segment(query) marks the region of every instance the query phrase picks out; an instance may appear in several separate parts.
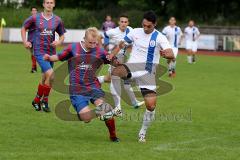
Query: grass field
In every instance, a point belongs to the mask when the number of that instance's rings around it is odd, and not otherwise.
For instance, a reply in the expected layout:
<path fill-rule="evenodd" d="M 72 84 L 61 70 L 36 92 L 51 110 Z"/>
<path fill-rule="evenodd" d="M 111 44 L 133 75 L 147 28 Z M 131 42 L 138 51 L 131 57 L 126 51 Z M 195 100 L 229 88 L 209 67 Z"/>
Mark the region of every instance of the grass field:
<path fill-rule="evenodd" d="M 41 73 L 30 74 L 30 57 L 26 50 L 20 44 L 0 44 L 0 53 L 1 57 L 0 62 L 0 92 L 0 160 L 41 160 L 45 159 L 54 160 L 95 160 L 120 159 L 124 160 L 133 159 L 140 160 L 144 159 L 175 160 L 235 160 L 240 159 L 240 72 L 240 58 L 234 57 L 199 56 L 196 64 L 192 65 L 186 64 L 186 55 L 179 55 L 177 65 L 177 77 L 173 79 L 169 79 L 165 74 L 162 79 L 168 81 L 174 86 L 174 90 L 169 93 L 158 98 L 157 111 L 157 119 L 149 129 L 147 143 L 143 144 L 137 142 L 137 135 L 142 122 L 135 115 L 141 114 L 146 110 L 143 108 L 136 110 L 127 105 L 123 105 L 124 110 L 128 117 L 117 120 L 117 126 L 118 134 L 121 139 L 121 143 L 113 143 L 108 140 L 107 130 L 103 122 L 95 120 L 88 124 L 77 121 L 64 121 L 59 119 L 55 114 L 54 107 L 58 102 L 67 98 L 67 96 L 53 91 L 50 97 L 50 102 L 53 112 L 49 113 L 35 112 L 31 106 L 31 102 L 36 91 L 36 87 Z M 107 91 L 107 85 L 103 86 Z"/>

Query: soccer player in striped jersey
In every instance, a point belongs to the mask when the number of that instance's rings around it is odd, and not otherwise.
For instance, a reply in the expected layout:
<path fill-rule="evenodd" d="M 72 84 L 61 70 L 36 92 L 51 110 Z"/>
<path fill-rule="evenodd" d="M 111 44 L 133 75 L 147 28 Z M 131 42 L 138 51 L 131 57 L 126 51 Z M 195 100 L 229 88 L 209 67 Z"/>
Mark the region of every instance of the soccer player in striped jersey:
<path fill-rule="evenodd" d="M 195 63 L 196 61 L 196 55 L 195 55 L 197 51 L 198 40 L 200 36 L 200 33 L 198 28 L 194 25 L 194 21 L 192 20 L 190 20 L 188 24 L 188 27 L 185 28 L 184 32 L 186 43 L 186 49 L 188 53 L 187 59 L 189 64 Z"/>
<path fill-rule="evenodd" d="M 30 50 L 31 56 L 32 67 L 31 68 L 31 73 L 33 73 L 37 72 L 37 67 L 36 58 L 34 56 L 33 52 L 33 48 L 28 49 Z M 31 42 L 32 43 L 33 43 L 33 39 L 35 30 L 33 27 L 32 29 L 28 30 L 27 39 L 27 41 Z M 37 13 L 37 8 L 35 7 L 31 7 L 31 15 L 36 15 Z"/>
<path fill-rule="evenodd" d="M 131 31 L 125 36 L 124 41 L 119 44 L 120 48 L 123 48 L 131 44 L 132 44 L 132 51 L 130 55 L 129 60 L 124 64 L 120 64 L 112 70 L 112 75 L 121 77 L 123 80 L 132 78 L 135 79 L 143 95 L 146 107 L 146 110 L 143 117 L 143 121 L 142 126 L 139 132 L 139 142 L 145 142 L 146 133 L 149 126 L 154 119 L 155 115 L 155 110 L 157 99 L 155 75 L 156 75 L 156 68 L 159 63 L 160 56 L 171 59 L 174 58 L 174 55 L 170 44 L 166 37 L 161 33 L 155 29 L 157 21 L 156 15 L 153 11 L 149 11 L 144 14 L 142 22 L 142 28 L 136 28 Z"/>
<path fill-rule="evenodd" d="M 105 108 L 107 113 L 103 115 L 103 120 L 105 120 L 105 123 L 109 130 L 110 136 L 110 141 L 118 142 L 119 140 L 116 135 L 115 124 L 114 118 L 111 117 L 121 115 L 117 107 L 112 110 L 112 106 L 104 101 L 104 93 L 98 80 L 96 76 L 96 72 L 102 64 L 107 64 L 111 63 L 116 64 L 119 62 L 115 59 L 110 60 L 107 56 L 107 52 L 103 48 L 99 48 L 97 45 L 99 33 L 95 27 L 87 29 L 85 33 L 84 41 L 76 43 L 69 44 L 61 53 L 57 55 L 49 56 L 47 53 L 44 58 L 50 61 L 68 61 L 68 68 L 70 76 L 69 75 L 70 84 L 69 89 L 71 102 L 73 106 L 78 114 L 80 120 L 87 122 L 99 115 L 98 110 L 101 110 Z M 91 110 L 88 105 L 89 105 L 89 101 L 94 104 L 98 108 L 95 110 Z"/>
<path fill-rule="evenodd" d="M 176 59 L 178 52 L 178 46 L 180 43 L 182 35 L 182 32 L 180 27 L 176 26 L 176 21 L 175 17 L 171 17 L 169 20 L 169 25 L 164 28 L 162 32 L 167 38 L 169 41 L 172 47 L 174 55 L 174 59 L 168 59 L 168 65 L 169 77 L 174 77 L 176 73 Z"/>
<path fill-rule="evenodd" d="M 50 111 L 48 104 L 48 98 L 51 88 L 54 76 L 53 71 L 53 63 L 44 60 L 42 55 L 47 54 L 52 55 L 56 54 L 56 47 L 60 45 L 64 41 L 64 37 L 65 29 L 62 20 L 57 16 L 53 14 L 53 10 L 55 6 L 55 0 L 43 0 L 44 11 L 30 17 L 26 19 L 21 30 L 21 34 L 24 46 L 27 48 L 33 48 L 34 55 L 42 71 L 42 78 L 38 86 L 37 94 L 32 103 L 33 107 L 38 111 L 42 109 L 46 112 Z M 30 30 L 35 28 L 33 40 L 33 44 L 26 39 L 26 34 L 27 30 Z M 55 40 L 55 32 L 59 33 L 59 40 Z"/>
<path fill-rule="evenodd" d="M 124 38 L 132 29 L 129 25 L 129 20 L 128 16 L 122 14 L 119 18 L 119 23 L 118 21 L 119 26 L 113 29 L 107 30 L 109 31 L 104 32 L 104 39 L 108 39 L 106 44 L 104 44 L 106 49 L 111 53 L 116 55 L 120 63 L 124 63 L 126 57 L 125 56 L 126 49 L 122 49 L 119 51 L 115 52 L 115 48 Z M 121 108 L 121 80 L 119 77 L 115 76 L 110 77 L 111 71 L 111 70 L 113 66 L 112 65 L 109 69 L 109 74 L 105 76 L 99 76 L 98 78 L 100 82 L 100 83 L 107 82 L 111 82 L 110 85 L 110 90 L 114 100 L 115 106 Z M 145 102 L 141 102 L 137 100 L 132 88 L 129 80 L 125 80 L 127 81 L 124 81 L 124 88 L 127 93 L 134 108 L 138 108 L 140 106 Z"/>

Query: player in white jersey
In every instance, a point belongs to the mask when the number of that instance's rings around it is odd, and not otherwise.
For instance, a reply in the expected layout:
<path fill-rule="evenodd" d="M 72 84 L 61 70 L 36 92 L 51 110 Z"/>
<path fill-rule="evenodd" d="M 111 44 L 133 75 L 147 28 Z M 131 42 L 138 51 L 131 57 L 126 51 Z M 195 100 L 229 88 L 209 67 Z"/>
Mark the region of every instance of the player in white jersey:
<path fill-rule="evenodd" d="M 182 32 L 180 27 L 176 26 L 176 21 L 175 17 L 171 17 L 169 20 L 169 25 L 164 28 L 162 32 L 166 36 L 170 43 L 172 47 L 174 55 L 174 59 L 169 59 L 168 61 L 168 65 L 169 77 L 174 77 L 176 73 L 175 71 L 176 67 L 176 59 L 178 52 L 178 46 L 181 42 Z"/>
<path fill-rule="evenodd" d="M 190 20 L 188 24 L 188 28 L 187 26 L 184 31 L 186 42 L 186 49 L 188 52 L 188 58 L 187 56 L 188 63 L 195 63 L 196 59 L 195 55 L 197 51 L 197 45 L 200 34 L 199 29 L 195 26 L 194 25 L 194 21 L 192 20 Z"/>
<path fill-rule="evenodd" d="M 124 37 L 133 29 L 129 26 L 129 21 L 128 16 L 122 14 L 119 18 L 119 26 L 113 29 L 107 30 L 109 31 L 104 32 L 104 39 L 109 39 L 107 40 L 108 44 L 104 44 L 106 49 L 110 52 L 112 52 L 115 48 L 115 47 L 119 45 L 120 41 L 123 41 Z M 111 65 L 109 69 L 109 74 L 105 76 L 99 76 L 98 79 L 100 83 L 107 82 L 111 82 L 110 85 L 110 90 L 114 100 L 115 106 L 121 108 L 121 79 L 117 76 L 110 76 L 110 75 L 112 67 Z M 138 108 L 140 106 L 144 104 L 144 102 L 140 102 L 137 100 L 132 88 L 129 80 L 125 80 L 124 83 L 124 88 L 127 93 L 134 108 Z M 124 63 L 126 48 L 118 51 L 118 53 L 111 53 L 116 55 L 120 63 Z"/>
<path fill-rule="evenodd" d="M 164 56 L 163 57 L 172 59 L 174 56 L 170 43 L 164 35 L 155 29 L 156 24 L 157 20 L 155 13 L 153 11 L 149 11 L 144 14 L 142 24 L 143 28 L 139 28 L 133 29 L 130 33 L 125 36 L 124 41 L 119 44 L 120 48 L 122 48 L 131 44 L 132 44 L 132 51 L 129 59 L 126 64 L 121 64 L 112 70 L 112 75 L 118 76 L 124 79 L 128 79 L 132 78 L 135 79 L 143 95 L 146 107 L 146 110 L 144 114 L 142 126 L 139 132 L 139 142 L 145 142 L 145 138 L 147 129 L 150 124 L 154 119 L 155 115 L 155 110 L 157 98 L 155 77 L 156 73 L 156 68 L 159 63 L 160 55 Z"/>

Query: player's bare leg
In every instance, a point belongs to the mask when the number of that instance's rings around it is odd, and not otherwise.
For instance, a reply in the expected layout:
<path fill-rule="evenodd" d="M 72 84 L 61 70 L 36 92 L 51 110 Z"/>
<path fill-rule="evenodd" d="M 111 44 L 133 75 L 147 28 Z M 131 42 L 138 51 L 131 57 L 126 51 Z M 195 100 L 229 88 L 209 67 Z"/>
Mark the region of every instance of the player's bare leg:
<path fill-rule="evenodd" d="M 155 118 L 155 110 L 157 98 L 156 93 L 154 93 L 153 91 L 149 93 L 144 96 L 145 106 L 146 104 L 146 110 L 143 117 L 143 121 L 142 126 L 139 132 L 139 142 L 144 142 L 147 140 L 145 139 L 147 130 L 151 123 Z"/>
<path fill-rule="evenodd" d="M 87 106 L 86 106 L 78 112 L 78 115 L 80 120 L 85 122 L 87 123 L 91 121 L 91 120 L 95 118 L 100 117 L 101 120 L 106 120 L 111 118 L 115 115 L 111 112 L 113 109 L 112 106 L 108 104 L 101 100 L 96 100 L 97 102 L 93 103 L 96 105 L 96 109 L 91 109 Z M 112 113 L 110 114 L 112 115 L 108 114 L 105 116 L 106 113 L 110 112 Z"/>

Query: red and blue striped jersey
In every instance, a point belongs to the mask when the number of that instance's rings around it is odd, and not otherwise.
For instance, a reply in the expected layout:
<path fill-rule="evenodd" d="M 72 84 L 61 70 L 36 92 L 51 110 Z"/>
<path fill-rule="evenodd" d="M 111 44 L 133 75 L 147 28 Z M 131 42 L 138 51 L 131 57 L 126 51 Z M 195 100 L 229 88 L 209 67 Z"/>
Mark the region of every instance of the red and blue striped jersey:
<path fill-rule="evenodd" d="M 102 48 L 97 47 L 90 50 L 91 51 L 87 51 L 82 47 L 81 43 L 73 43 L 71 44 L 70 44 L 60 53 L 58 55 L 59 60 L 64 61 L 68 61 L 69 78 L 70 86 L 69 90 L 71 95 L 77 95 L 75 94 L 85 95 L 85 94 L 95 90 L 96 89 L 100 89 L 101 85 L 98 80 L 96 76 L 96 73 L 102 64 L 108 64 L 111 62 L 106 59 L 107 53 L 107 51 L 106 51 Z"/>
<path fill-rule="evenodd" d="M 34 54 L 36 55 L 43 54 L 41 55 L 47 54 L 51 55 L 56 54 L 56 49 L 50 45 L 55 39 L 55 32 L 56 32 L 61 36 L 66 32 L 62 21 L 59 16 L 53 15 L 52 16 L 52 17 L 48 19 L 45 18 L 43 14 L 44 13 L 38 13 L 38 14 L 31 16 L 27 19 L 25 21 L 23 25 L 24 28 L 30 30 L 34 30 L 33 43 Z"/>
<path fill-rule="evenodd" d="M 27 41 L 28 41 L 32 43 L 33 43 L 34 33 L 35 33 L 35 29 L 30 29 L 28 30 L 28 34 Z"/>

